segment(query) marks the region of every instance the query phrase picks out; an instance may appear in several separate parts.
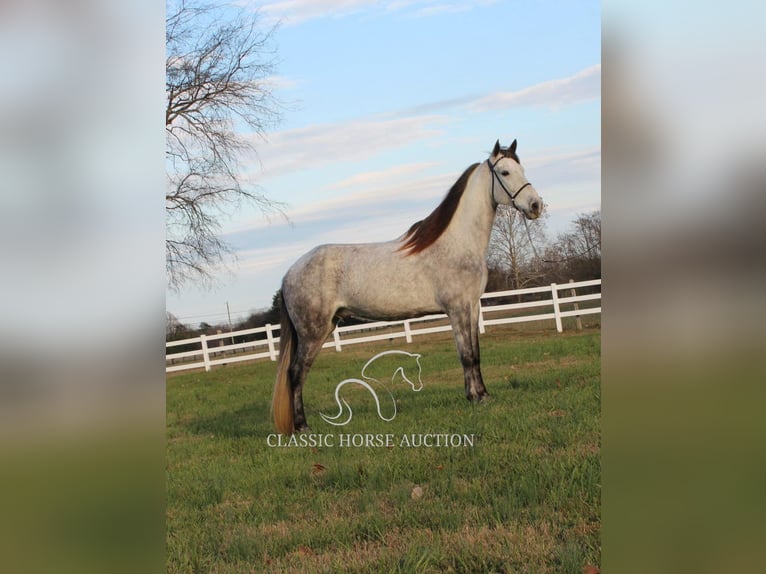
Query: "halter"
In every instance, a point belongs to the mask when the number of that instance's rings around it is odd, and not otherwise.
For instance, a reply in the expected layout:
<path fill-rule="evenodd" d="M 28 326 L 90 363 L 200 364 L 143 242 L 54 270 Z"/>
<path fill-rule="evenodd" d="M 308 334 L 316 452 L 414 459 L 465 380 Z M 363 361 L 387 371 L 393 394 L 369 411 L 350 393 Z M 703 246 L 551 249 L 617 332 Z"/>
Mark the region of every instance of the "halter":
<path fill-rule="evenodd" d="M 508 190 L 503 181 L 498 175 L 495 170 L 497 163 L 504 157 L 499 157 L 494 164 L 488 159 L 487 162 L 492 176 L 492 180 L 491 196 L 493 203 L 497 204 L 494 198 L 494 187 L 496 178 L 503 190 L 509 197 L 511 201 L 511 205 L 517 210 L 521 211 L 515 202 L 515 199 L 524 188 L 531 185 L 530 181 L 524 184 L 513 194 Z"/>

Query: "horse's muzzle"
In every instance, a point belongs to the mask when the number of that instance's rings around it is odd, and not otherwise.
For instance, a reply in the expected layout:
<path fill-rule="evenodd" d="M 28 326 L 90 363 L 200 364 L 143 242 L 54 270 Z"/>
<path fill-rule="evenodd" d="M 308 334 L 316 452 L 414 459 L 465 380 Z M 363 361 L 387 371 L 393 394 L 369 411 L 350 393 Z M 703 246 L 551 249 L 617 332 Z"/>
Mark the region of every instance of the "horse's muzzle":
<path fill-rule="evenodd" d="M 542 213 L 543 209 L 543 203 L 541 199 L 537 199 L 530 202 L 527 209 L 521 209 L 522 213 L 526 216 L 527 219 L 532 220 L 539 218 Z"/>

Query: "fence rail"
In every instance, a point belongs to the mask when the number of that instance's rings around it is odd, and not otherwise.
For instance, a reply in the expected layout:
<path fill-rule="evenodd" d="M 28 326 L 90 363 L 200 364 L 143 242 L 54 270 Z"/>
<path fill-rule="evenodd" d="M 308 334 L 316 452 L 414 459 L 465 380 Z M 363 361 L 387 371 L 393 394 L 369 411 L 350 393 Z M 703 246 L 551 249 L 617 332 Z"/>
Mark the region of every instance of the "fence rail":
<path fill-rule="evenodd" d="M 552 320 L 558 332 L 563 332 L 562 318 L 576 317 L 577 329 L 581 329 L 580 316 L 601 313 L 601 280 L 597 279 L 531 288 L 487 293 L 482 296 L 479 323 L 480 333 L 484 333 L 487 326 L 545 320 Z M 265 358 L 276 361 L 279 353 L 278 325 L 267 324 L 263 327 L 196 337 L 166 343 L 166 373 L 202 368 L 209 371 L 213 366 Z M 361 343 L 402 338 L 408 343 L 413 343 L 413 337 L 433 333 L 451 331 L 450 323 L 433 325 L 448 318 L 444 313 L 400 321 L 378 322 L 336 327 L 331 338 L 322 347 L 341 351 L 344 346 Z M 542 299 L 512 303 L 491 304 L 491 301 L 524 295 L 550 296 Z M 172 347 L 199 345 L 198 349 L 172 353 L 167 353 Z M 577 295 L 575 289 L 599 287 L 599 293 Z M 515 314 L 520 310 L 545 308 L 551 311 L 541 313 Z M 235 338 L 262 335 L 261 339 L 234 343 Z M 598 301 L 598 306 L 580 308 L 579 303 Z M 562 296 L 559 291 L 569 290 L 569 296 Z M 348 339 L 342 335 L 358 334 Z M 393 327 L 401 327 L 398 331 L 389 331 Z M 383 329 L 388 331 L 381 333 L 374 333 Z"/>

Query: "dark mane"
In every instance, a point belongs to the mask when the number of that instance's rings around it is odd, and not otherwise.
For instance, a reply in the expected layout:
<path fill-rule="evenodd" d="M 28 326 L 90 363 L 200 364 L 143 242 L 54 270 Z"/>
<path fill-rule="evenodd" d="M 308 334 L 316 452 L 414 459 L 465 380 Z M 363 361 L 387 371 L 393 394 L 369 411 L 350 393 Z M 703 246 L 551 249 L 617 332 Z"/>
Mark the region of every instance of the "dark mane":
<path fill-rule="evenodd" d="M 409 256 L 425 249 L 435 242 L 444 232 L 448 226 L 456 210 L 469 178 L 480 163 L 475 163 L 468 167 L 453 185 L 439 206 L 426 218 L 413 224 L 407 232 L 404 238 L 404 243 L 399 250 L 407 250 Z"/>

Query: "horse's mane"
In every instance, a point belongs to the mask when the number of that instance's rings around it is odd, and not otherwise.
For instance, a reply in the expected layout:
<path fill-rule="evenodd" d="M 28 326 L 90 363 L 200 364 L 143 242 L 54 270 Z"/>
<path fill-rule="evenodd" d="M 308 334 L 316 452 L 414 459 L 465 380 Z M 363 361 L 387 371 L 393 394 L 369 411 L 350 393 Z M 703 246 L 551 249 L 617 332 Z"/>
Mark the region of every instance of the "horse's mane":
<path fill-rule="evenodd" d="M 453 185 L 445 197 L 436 209 L 424 219 L 413 224 L 405 234 L 404 243 L 398 250 L 408 250 L 407 255 L 415 254 L 425 249 L 435 242 L 445 231 L 454 215 L 467 184 L 468 179 L 480 163 L 475 163 L 468 167 Z"/>

